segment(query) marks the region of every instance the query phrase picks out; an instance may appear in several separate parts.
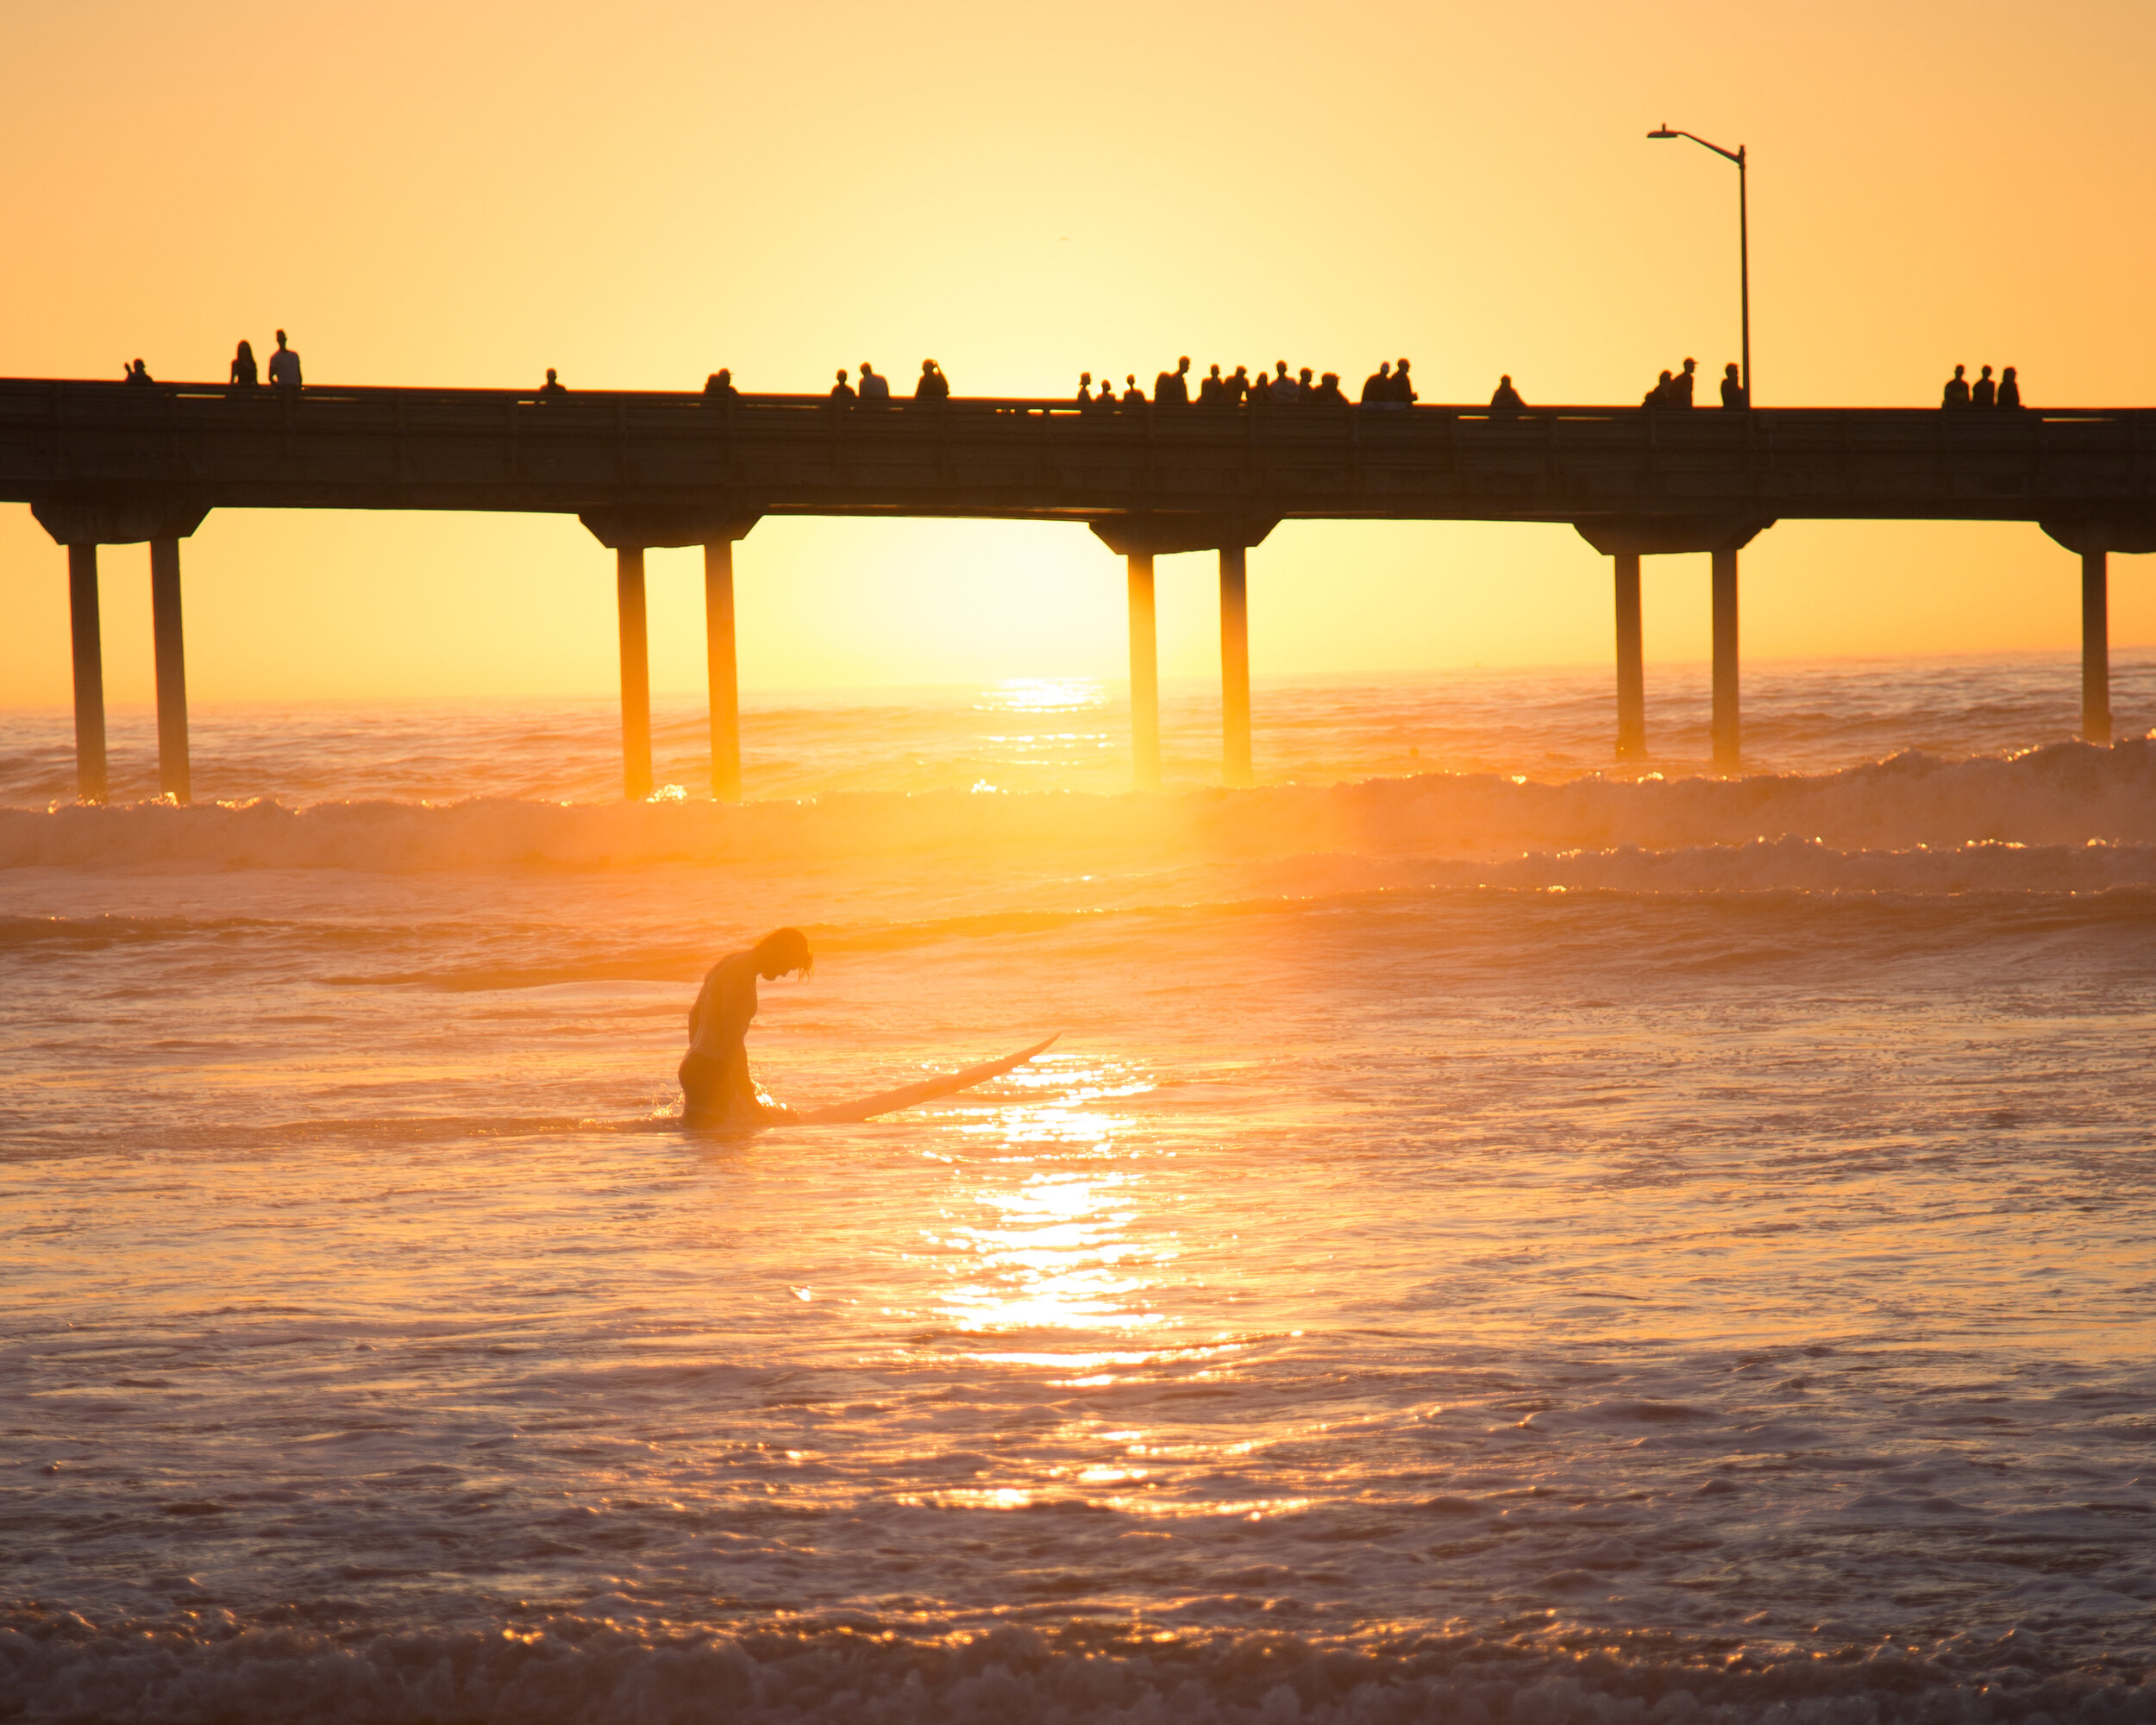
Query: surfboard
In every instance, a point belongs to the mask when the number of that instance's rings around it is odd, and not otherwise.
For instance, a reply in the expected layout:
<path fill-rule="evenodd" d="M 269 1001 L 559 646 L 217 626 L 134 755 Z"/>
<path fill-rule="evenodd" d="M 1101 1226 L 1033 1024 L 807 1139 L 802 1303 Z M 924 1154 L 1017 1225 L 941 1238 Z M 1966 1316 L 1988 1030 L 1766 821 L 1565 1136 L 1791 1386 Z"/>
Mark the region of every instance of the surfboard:
<path fill-rule="evenodd" d="M 967 1089 L 1006 1074 L 1041 1054 L 1058 1038 L 1059 1032 L 1013 1054 L 859 1100 L 801 1113 L 768 1123 L 774 1127 L 857 1123 Z"/>

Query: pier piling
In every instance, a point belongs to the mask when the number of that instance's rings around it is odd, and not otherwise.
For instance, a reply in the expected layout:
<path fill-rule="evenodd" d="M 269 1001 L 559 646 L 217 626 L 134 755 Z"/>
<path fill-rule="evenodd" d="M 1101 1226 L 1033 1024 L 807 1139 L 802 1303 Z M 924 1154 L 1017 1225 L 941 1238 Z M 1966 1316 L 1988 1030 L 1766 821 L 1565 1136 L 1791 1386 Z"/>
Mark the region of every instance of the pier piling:
<path fill-rule="evenodd" d="M 1247 577 L 1247 548 L 1239 543 L 1220 547 L 1219 560 L 1224 755 L 1224 781 L 1230 787 L 1244 787 L 1252 783 L 1248 636 Z"/>
<path fill-rule="evenodd" d="M 108 784 L 97 545 L 93 543 L 70 543 L 68 552 L 78 800 L 87 804 L 106 801 Z"/>
<path fill-rule="evenodd" d="M 1157 788 L 1161 781 L 1156 629 L 1154 556 L 1150 551 L 1127 554 L 1127 570 L 1131 714 L 1134 783 L 1140 789 Z"/>
<path fill-rule="evenodd" d="M 1722 547 L 1711 552 L 1712 712 L 1712 742 L 1714 766 L 1720 772 L 1738 771 L 1740 756 L 1739 674 L 1738 554 L 1735 547 Z"/>
<path fill-rule="evenodd" d="M 185 806 L 191 799 L 188 715 L 179 539 L 168 537 L 150 540 L 151 592 L 158 721 L 160 792 Z"/>
<path fill-rule="evenodd" d="M 2113 735 L 2109 692 L 2108 619 L 2108 550 L 2101 549 L 2082 550 L 2082 740 L 2098 746 L 2109 746 Z"/>
<path fill-rule="evenodd" d="M 633 802 L 646 800 L 653 790 L 649 663 L 644 555 L 642 548 L 620 547 L 617 550 L 622 721 L 625 797 Z"/>
<path fill-rule="evenodd" d="M 707 542 L 704 547 L 708 699 L 713 797 L 721 801 L 737 801 L 742 794 L 737 662 L 732 540 L 722 538 Z"/>
<path fill-rule="evenodd" d="M 1645 730 L 1640 555 L 1636 551 L 1620 551 L 1614 555 L 1617 725 L 1615 752 L 1618 760 L 1645 759 L 1647 754 Z"/>

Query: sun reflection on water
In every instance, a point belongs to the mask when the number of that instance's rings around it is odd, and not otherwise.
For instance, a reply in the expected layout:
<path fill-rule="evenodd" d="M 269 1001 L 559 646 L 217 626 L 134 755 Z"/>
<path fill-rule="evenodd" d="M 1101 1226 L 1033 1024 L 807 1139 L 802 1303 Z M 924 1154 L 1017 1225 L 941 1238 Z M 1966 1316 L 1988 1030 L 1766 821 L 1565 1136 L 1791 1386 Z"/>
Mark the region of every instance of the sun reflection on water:
<path fill-rule="evenodd" d="M 1227 1497 L 1220 1464 L 1262 1446 L 1240 1418 L 1213 1427 L 1213 1400 L 1269 1338 L 1219 1327 L 1219 1293 L 1184 1265 L 1185 1166 L 1152 1135 L 1133 1132 L 1127 1103 L 1154 1088 L 1143 1074 L 1061 1052 L 1011 1076 L 1004 1105 L 956 1120 L 939 1150 L 926 1152 L 948 1175 L 906 1259 L 927 1279 L 912 1314 L 927 1321 L 906 1346 L 915 1363 L 963 1375 L 976 1405 L 1004 1406 L 1024 1442 L 975 1452 L 968 1480 L 902 1499 L 924 1507 L 993 1513 L 1072 1500 L 1149 1517 L 1269 1517 L 1300 1509 L 1302 1498 L 1252 1493 L 1246 1479 Z M 1165 1424 L 1131 1424 L 1133 1408 L 1090 1401 L 1129 1391 L 1150 1407 L 1151 1391 L 1207 1399 L 1162 1404 Z"/>

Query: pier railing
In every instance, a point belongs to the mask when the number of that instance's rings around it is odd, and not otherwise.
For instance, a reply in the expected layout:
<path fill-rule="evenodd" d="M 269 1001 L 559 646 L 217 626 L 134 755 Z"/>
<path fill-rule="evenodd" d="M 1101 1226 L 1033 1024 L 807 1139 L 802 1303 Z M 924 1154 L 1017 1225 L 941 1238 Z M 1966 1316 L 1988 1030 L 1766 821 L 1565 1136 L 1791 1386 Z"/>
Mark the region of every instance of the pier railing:
<path fill-rule="evenodd" d="M 581 512 L 637 505 L 761 513 L 899 514 L 1087 520 L 1127 513 L 1225 511 L 1269 518 L 1579 519 L 1608 514 L 2038 519 L 2065 511 L 2156 507 L 2156 411 L 1764 408 L 1747 412 L 1566 405 L 1499 412 L 1476 406 L 1086 407 L 1067 400 L 966 398 L 843 405 L 824 397 L 573 392 L 555 397 L 487 390 L 254 387 L 0 380 L 0 499 L 33 501 L 152 495 L 210 507 L 342 507 Z"/>

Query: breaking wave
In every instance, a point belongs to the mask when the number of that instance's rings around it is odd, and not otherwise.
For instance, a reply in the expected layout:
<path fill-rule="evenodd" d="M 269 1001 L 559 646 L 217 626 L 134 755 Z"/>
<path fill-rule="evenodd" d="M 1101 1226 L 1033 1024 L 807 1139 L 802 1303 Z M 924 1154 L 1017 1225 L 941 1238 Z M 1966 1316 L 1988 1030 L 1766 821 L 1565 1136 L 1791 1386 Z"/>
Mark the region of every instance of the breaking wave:
<path fill-rule="evenodd" d="M 1415 879 L 1434 884 L 1595 887 L 1651 892 L 1780 888 L 1945 892 L 1985 889 L 2080 891 L 2156 882 L 2156 744 L 2142 738 L 2108 749 L 2062 743 L 2010 757 L 1949 761 L 1915 752 L 1827 775 L 1630 781 L 1594 775 L 1552 784 L 1496 775 L 1434 775 L 1330 786 L 1152 794 L 854 793 L 734 806 L 691 802 L 574 805 L 486 798 L 444 805 L 331 801 L 296 807 L 271 801 L 179 808 L 160 804 L 0 810 L 0 869 L 354 869 L 388 873 L 469 869 L 592 870 L 628 865 L 891 859 L 1051 859 L 1064 863 L 1328 857 L 1413 862 Z"/>

